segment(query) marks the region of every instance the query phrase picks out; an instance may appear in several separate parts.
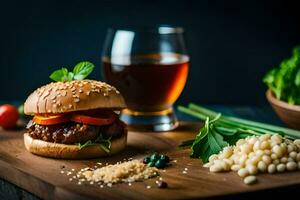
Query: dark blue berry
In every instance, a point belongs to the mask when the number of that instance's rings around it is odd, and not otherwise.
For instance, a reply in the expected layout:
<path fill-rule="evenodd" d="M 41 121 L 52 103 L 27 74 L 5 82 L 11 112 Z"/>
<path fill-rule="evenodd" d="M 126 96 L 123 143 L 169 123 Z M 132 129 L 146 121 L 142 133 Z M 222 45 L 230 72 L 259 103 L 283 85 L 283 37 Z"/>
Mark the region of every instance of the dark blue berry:
<path fill-rule="evenodd" d="M 161 160 L 157 160 L 155 163 L 155 167 L 159 169 L 164 168 L 166 164 L 165 161 Z"/>
<path fill-rule="evenodd" d="M 159 155 L 156 153 L 155 153 L 151 155 L 150 160 L 151 162 L 155 162 L 159 159 Z"/>
<path fill-rule="evenodd" d="M 162 160 L 166 163 L 169 163 L 170 160 L 168 156 L 164 155 L 160 155 L 160 160 Z"/>
<path fill-rule="evenodd" d="M 158 184 L 158 188 L 167 188 L 168 186 L 168 184 L 167 183 L 163 181 L 159 181 Z"/>
<path fill-rule="evenodd" d="M 150 157 L 148 156 L 144 158 L 143 161 L 144 164 L 148 164 L 150 161 Z"/>
<path fill-rule="evenodd" d="M 155 165 L 155 163 L 151 161 L 148 163 L 149 168 L 150 167 L 154 167 Z"/>

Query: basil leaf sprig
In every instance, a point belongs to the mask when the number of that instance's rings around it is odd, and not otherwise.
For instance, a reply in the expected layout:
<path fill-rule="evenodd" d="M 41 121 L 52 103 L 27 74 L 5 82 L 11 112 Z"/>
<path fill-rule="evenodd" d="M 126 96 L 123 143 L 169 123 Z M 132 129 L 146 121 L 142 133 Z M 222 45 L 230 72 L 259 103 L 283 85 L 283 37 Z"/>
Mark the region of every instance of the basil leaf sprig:
<path fill-rule="evenodd" d="M 83 144 L 79 143 L 78 144 L 79 149 L 81 149 L 85 148 L 89 146 L 97 145 L 107 153 L 109 153 L 111 149 L 111 138 L 105 139 L 103 137 L 101 133 L 100 133 L 96 139 L 94 141 L 90 140 L 89 140 L 84 143 Z"/>
<path fill-rule="evenodd" d="M 214 154 L 218 154 L 224 147 L 235 144 L 237 140 L 252 135 L 246 131 L 242 130 L 238 130 L 226 127 L 219 126 L 217 122 L 221 115 L 221 114 L 210 120 L 207 116 L 203 128 L 201 128 L 198 134 L 194 140 L 185 141 L 179 146 L 182 147 L 187 146 L 191 146 L 192 151 L 190 156 L 193 158 L 200 158 L 204 163 L 208 162 L 209 157 Z"/>
<path fill-rule="evenodd" d="M 58 82 L 61 81 L 62 81 L 81 80 L 85 79 L 93 70 L 94 68 L 94 64 L 88 61 L 82 61 L 84 62 L 80 62 L 74 66 L 73 71 L 67 71 L 69 70 L 65 67 L 62 68 L 53 72 L 49 77 L 51 79 Z"/>
<path fill-rule="evenodd" d="M 300 46 L 293 48 L 293 53 L 291 57 L 282 61 L 280 66 L 272 69 L 263 77 L 263 81 L 273 93 L 277 99 L 288 102 L 290 104 L 295 104 L 300 105 Z"/>
<path fill-rule="evenodd" d="M 178 110 L 184 113 L 188 114 L 197 118 L 201 120 L 205 120 L 204 126 L 200 130 L 195 139 L 182 142 L 179 146 L 184 147 L 190 146 L 192 150 L 190 156 L 194 158 L 200 158 L 204 163 L 208 161 L 209 157 L 214 154 L 218 154 L 223 148 L 230 145 L 234 145 L 239 139 L 245 138 L 249 136 L 255 135 L 259 136 L 265 134 L 279 134 L 287 138 L 291 139 L 295 139 L 300 138 L 300 131 L 264 123 L 238 118 L 234 117 L 226 116 L 203 107 L 195 104 L 189 104 L 188 107 L 179 106 Z"/>

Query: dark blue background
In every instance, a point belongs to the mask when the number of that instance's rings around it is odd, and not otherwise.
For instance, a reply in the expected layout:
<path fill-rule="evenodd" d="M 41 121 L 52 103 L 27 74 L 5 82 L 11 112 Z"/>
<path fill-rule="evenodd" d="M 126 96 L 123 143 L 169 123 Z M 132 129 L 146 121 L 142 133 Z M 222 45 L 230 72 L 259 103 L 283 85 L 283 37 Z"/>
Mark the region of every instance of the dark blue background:
<path fill-rule="evenodd" d="M 100 57 L 106 29 L 111 26 L 151 26 L 161 24 L 167 24 L 183 26 L 186 30 L 186 40 L 191 58 L 191 65 L 188 83 L 178 102 L 185 103 L 191 101 L 208 104 L 261 105 L 265 103 L 264 93 L 266 88 L 261 81 L 263 74 L 273 66 L 278 65 L 281 60 L 290 55 L 292 47 L 300 43 L 300 17 L 299 6 L 291 1 L 265 0 L 259 1 L 154 1 L 118 1 L 114 0 L 82 1 L 78 0 L 68 1 L 16 1 L 1 2 L 0 22 L 1 26 L 0 37 L 0 74 L 1 100 L 24 100 L 28 94 L 42 84 L 49 82 L 48 76 L 54 69 L 64 66 L 71 66 L 82 60 L 89 60 L 95 63 L 97 67 L 91 78 L 100 79 Z"/>

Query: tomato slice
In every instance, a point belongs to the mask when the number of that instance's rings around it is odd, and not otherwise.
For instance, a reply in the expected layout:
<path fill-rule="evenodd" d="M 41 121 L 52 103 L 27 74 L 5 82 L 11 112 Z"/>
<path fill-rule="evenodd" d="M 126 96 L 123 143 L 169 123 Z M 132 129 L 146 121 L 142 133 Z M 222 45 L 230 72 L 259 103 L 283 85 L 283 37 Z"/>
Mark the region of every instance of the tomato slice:
<path fill-rule="evenodd" d="M 76 122 L 85 124 L 96 125 L 107 125 L 113 123 L 113 122 L 115 119 L 115 115 L 111 114 L 110 115 L 98 116 L 91 116 L 79 114 L 76 114 L 72 115 L 70 120 Z"/>
<path fill-rule="evenodd" d="M 58 124 L 70 121 L 70 115 L 51 115 L 45 116 L 39 115 L 35 115 L 33 119 L 33 120 L 36 124 L 45 125 L 49 125 Z"/>
<path fill-rule="evenodd" d="M 86 124 L 95 125 L 105 125 L 112 124 L 116 117 L 115 113 L 111 111 L 104 111 L 100 112 L 96 112 L 70 113 L 66 114 L 48 115 L 34 115 L 33 122 L 37 123 L 35 124 L 46 125 L 51 125 L 63 123 L 70 121 Z"/>

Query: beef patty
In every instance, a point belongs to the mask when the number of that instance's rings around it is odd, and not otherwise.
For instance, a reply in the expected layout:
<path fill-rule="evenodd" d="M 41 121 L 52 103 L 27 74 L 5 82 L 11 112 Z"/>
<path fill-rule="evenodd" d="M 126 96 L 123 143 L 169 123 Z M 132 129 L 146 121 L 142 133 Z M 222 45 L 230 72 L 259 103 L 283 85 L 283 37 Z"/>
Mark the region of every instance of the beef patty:
<path fill-rule="evenodd" d="M 113 139 L 121 137 L 126 131 L 126 125 L 121 121 L 117 118 L 111 125 L 98 126 L 83 124 L 73 122 L 69 122 L 61 124 L 51 125 L 40 125 L 36 124 L 31 121 L 28 123 L 27 127 L 29 135 L 33 138 L 43 140 L 49 142 L 53 142 L 67 144 L 83 143 L 89 140 L 95 140 L 101 133 L 104 138 L 109 138 Z"/>

